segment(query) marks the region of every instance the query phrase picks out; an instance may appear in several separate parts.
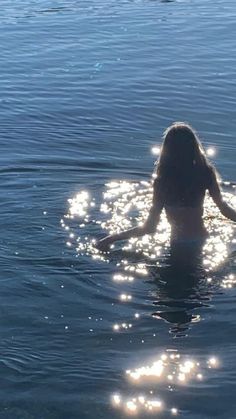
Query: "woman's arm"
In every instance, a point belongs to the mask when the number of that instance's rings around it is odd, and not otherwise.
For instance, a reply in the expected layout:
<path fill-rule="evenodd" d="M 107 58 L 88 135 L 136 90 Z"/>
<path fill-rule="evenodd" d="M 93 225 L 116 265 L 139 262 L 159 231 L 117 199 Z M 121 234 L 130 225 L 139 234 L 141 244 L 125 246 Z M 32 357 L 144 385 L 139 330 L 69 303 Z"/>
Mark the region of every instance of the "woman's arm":
<path fill-rule="evenodd" d="M 212 171 L 210 184 L 208 189 L 210 194 L 210 195 L 222 214 L 223 215 L 227 218 L 235 222 L 236 222 L 236 211 L 229 205 L 224 201 L 219 184 L 216 177 L 216 174 L 213 172 Z"/>
<path fill-rule="evenodd" d="M 163 208 L 164 204 L 159 191 L 159 188 L 155 180 L 153 188 L 153 194 L 152 205 L 149 214 L 145 223 L 141 226 L 137 226 L 116 234 L 108 236 L 102 239 L 98 242 L 97 247 L 99 250 L 104 251 L 108 250 L 109 246 L 113 243 L 119 240 L 123 240 L 128 239 L 132 237 L 137 237 L 142 236 L 146 234 L 150 234 L 155 232 L 157 225 L 159 221 L 161 212 Z"/>

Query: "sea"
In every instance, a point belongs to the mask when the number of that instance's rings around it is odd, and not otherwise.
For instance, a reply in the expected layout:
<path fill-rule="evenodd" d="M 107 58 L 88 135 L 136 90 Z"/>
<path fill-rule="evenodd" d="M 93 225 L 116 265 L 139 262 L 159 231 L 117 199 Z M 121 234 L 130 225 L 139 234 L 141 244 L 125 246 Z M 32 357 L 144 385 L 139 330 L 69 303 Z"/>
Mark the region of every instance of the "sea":
<path fill-rule="evenodd" d="M 163 213 L 156 235 L 117 243 L 107 255 L 96 250 L 96 241 L 110 232 L 117 232 L 143 221 L 149 212 L 152 194 L 152 178 L 164 130 L 174 121 L 186 121 L 196 129 L 210 160 L 218 169 L 225 199 L 235 207 L 236 111 L 236 4 L 233 0 L 2 0 L 0 18 L 0 189 L 0 249 L 1 261 L 0 286 L 0 419 L 120 419 L 131 418 L 236 419 L 236 239 L 234 223 L 222 216 L 207 195 L 204 220 L 211 235 L 198 255 L 185 247 L 183 261 L 177 264 L 169 245 L 169 226 Z"/>

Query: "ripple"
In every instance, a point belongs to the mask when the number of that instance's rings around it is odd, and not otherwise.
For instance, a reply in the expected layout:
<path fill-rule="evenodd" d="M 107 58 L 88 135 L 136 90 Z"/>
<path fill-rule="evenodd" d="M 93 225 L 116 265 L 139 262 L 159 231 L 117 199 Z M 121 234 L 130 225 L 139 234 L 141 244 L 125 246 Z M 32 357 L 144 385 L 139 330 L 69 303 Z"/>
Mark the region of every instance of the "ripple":
<path fill-rule="evenodd" d="M 148 179 L 154 156 L 150 156 L 149 149 L 154 146 L 157 155 L 162 130 L 174 119 L 187 120 L 200 131 L 206 148 L 215 149 L 210 155 L 225 178 L 234 179 L 235 161 L 235 54 L 235 9 L 233 0 L 198 1 L 124 0 L 117 1 L 77 0 L 24 0 L 17 2 L 6 0 L 1 5 L 0 29 L 2 37 L 0 86 L 1 94 L 1 167 L 2 183 L 1 220 L 1 341 L 2 417 L 65 418 L 89 417 L 125 416 L 135 411 L 148 418 L 152 411 L 161 416 L 234 417 L 235 349 L 234 339 L 235 313 L 235 257 L 234 226 L 216 213 L 210 199 L 206 200 L 205 222 L 211 233 L 200 258 L 199 265 L 177 270 L 169 246 L 166 220 L 163 213 L 157 236 L 117 244 L 107 256 L 96 252 L 93 239 L 144 220 L 150 204 L 152 182 L 140 183 L 137 179 Z M 175 382 L 175 391 L 171 391 L 171 382 L 156 380 L 152 388 L 145 376 L 137 386 L 122 370 L 130 369 L 133 373 L 143 367 L 151 368 L 168 347 L 178 349 L 183 364 L 190 359 L 200 363 L 199 371 L 184 382 Z M 226 201 L 234 203 L 235 186 L 223 184 Z M 219 361 L 219 368 L 209 368 L 206 364 L 212 353 Z M 120 394 L 120 406 L 109 406 L 111 393 Z"/>

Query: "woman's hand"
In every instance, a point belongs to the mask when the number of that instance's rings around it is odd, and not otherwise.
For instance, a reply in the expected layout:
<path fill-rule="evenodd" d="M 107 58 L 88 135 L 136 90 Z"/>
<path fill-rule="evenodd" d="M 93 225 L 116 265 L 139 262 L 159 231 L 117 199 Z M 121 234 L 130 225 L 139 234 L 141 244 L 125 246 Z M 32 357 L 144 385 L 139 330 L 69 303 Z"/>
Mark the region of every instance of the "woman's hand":
<path fill-rule="evenodd" d="M 96 245 L 96 248 L 101 251 L 104 252 L 105 252 L 109 251 L 110 245 L 111 245 L 113 241 L 112 241 L 111 237 L 107 236 L 109 237 L 106 237 L 100 240 L 99 241 Z"/>

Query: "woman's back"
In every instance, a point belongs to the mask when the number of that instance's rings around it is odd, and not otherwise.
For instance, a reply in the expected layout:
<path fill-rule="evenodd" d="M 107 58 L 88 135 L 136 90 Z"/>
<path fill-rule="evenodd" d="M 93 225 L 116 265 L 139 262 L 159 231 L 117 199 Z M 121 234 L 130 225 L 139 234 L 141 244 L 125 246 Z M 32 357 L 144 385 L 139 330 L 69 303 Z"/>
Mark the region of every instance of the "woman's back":
<path fill-rule="evenodd" d="M 203 221 L 203 210 L 205 193 L 208 188 L 207 176 L 205 178 L 193 175 L 187 179 L 183 185 L 179 185 L 175 183 L 175 186 L 167 188 L 162 192 L 156 195 L 156 197 L 163 200 L 163 208 L 164 208 L 169 222 L 171 226 L 171 235 L 172 241 L 198 239 L 206 236 L 206 230 Z M 154 184 L 154 188 L 159 186 Z"/>
<path fill-rule="evenodd" d="M 203 215 L 203 206 L 195 207 L 173 207 L 165 206 L 166 215 L 169 222 L 171 226 L 171 238 L 172 242 L 192 240 L 198 240 L 207 236 L 207 232 L 204 226 L 202 215 Z"/>
<path fill-rule="evenodd" d="M 166 131 L 163 143 L 161 155 L 157 167 L 157 177 L 154 182 L 154 188 L 157 190 L 156 197 L 162 201 L 162 205 L 166 212 L 168 220 L 171 226 L 171 237 L 173 241 L 198 239 L 206 236 L 206 232 L 202 218 L 205 193 L 209 187 L 214 170 L 206 158 L 199 141 L 196 135 L 190 126 L 182 123 L 177 123 L 172 126 Z"/>

